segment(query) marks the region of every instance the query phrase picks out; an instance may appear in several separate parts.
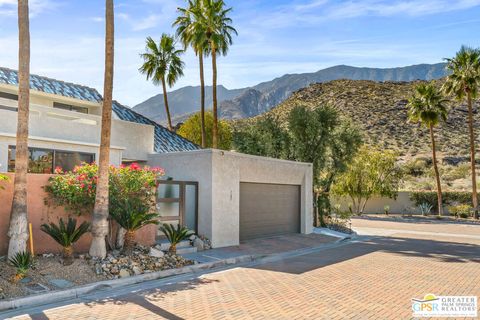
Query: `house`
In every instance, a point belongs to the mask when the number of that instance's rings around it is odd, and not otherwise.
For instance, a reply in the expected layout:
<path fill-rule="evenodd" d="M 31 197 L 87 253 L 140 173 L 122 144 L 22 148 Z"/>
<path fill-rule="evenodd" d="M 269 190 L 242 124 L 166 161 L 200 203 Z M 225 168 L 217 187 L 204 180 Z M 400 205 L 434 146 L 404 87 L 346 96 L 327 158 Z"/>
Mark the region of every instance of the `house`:
<path fill-rule="evenodd" d="M 113 165 L 135 162 L 162 167 L 173 181 L 164 182 L 168 192 L 159 192 L 158 208 L 163 221 L 176 223 L 180 221 L 200 234 L 208 237 L 214 247 L 237 245 L 244 240 L 290 233 L 311 233 L 313 218 L 312 179 L 312 164 L 280 160 L 212 149 L 203 150 L 193 143 L 168 130 L 157 123 L 114 101 L 112 107 L 113 116 L 112 125 L 111 155 L 110 160 Z M 30 154 L 29 173 L 51 174 L 57 166 L 68 171 L 82 162 L 91 162 L 98 159 L 101 125 L 102 96 L 94 89 L 32 74 L 31 83 L 29 141 Z M 17 71 L 0 67 L 0 171 L 14 171 L 15 155 L 18 89 Z"/>
<path fill-rule="evenodd" d="M 82 162 L 94 162 L 98 157 L 100 140 L 102 97 L 96 89 L 35 75 L 31 75 L 29 142 L 30 150 L 29 172 L 34 173 L 52 173 L 56 166 L 68 171 Z M 195 150 L 198 146 L 115 101 L 112 106 L 113 112 L 111 150 L 111 164 L 118 165 L 127 162 L 136 162 L 145 163 L 150 153 Z M 17 118 L 18 76 L 15 70 L 0 67 L 0 172 L 14 171 Z"/>

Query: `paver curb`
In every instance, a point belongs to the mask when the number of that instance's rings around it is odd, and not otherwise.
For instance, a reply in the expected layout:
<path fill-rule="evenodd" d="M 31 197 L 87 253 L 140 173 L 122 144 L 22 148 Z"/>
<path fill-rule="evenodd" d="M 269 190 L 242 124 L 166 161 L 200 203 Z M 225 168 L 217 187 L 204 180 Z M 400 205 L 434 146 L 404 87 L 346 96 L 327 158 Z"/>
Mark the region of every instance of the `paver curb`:
<path fill-rule="evenodd" d="M 76 299 L 100 290 L 120 288 L 148 281 L 161 279 L 178 275 L 200 273 L 209 270 L 236 264 L 243 265 L 253 262 L 256 264 L 268 263 L 287 258 L 315 252 L 320 250 L 333 248 L 343 244 L 345 239 L 340 239 L 331 243 L 325 243 L 319 246 L 272 254 L 250 254 L 209 262 L 191 265 L 176 269 L 172 269 L 148 273 L 130 277 L 111 280 L 106 280 L 68 289 L 61 290 L 18 298 L 9 299 L 0 301 L 0 312 L 27 307 L 33 307 L 41 305 L 59 302 L 71 299 Z"/>

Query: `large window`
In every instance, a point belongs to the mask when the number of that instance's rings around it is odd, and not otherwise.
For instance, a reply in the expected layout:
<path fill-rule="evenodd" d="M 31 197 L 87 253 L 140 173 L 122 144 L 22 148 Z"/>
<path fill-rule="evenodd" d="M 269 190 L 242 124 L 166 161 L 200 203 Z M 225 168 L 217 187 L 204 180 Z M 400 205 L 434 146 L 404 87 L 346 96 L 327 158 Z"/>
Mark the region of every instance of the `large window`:
<path fill-rule="evenodd" d="M 55 108 L 72 111 L 88 114 L 88 108 L 84 107 L 75 106 L 61 103 L 55 102 L 53 104 L 54 109 Z"/>
<path fill-rule="evenodd" d="M 4 98 L 6 99 L 18 101 L 18 95 L 4 92 L 0 92 L 0 98 Z"/>
<path fill-rule="evenodd" d="M 95 154 L 46 149 L 36 148 L 29 148 L 29 156 L 28 173 L 37 173 L 50 174 L 54 172 L 54 168 L 59 167 L 66 171 L 70 171 L 77 165 L 79 165 L 84 162 L 91 163 L 95 160 Z M 9 146 L 9 153 L 8 172 L 14 172 L 15 168 L 16 150 L 15 146 Z"/>

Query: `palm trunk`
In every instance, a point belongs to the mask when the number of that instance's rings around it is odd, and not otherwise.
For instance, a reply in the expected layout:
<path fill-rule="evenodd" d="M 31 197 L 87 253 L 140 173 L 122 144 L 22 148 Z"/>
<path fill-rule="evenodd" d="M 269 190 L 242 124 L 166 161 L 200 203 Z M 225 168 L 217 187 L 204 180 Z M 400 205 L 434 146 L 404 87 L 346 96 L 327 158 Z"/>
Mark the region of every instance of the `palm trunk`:
<path fill-rule="evenodd" d="M 217 98 L 217 73 L 216 54 L 216 50 L 214 46 L 212 46 L 212 65 L 213 79 L 212 83 L 213 87 L 212 89 L 213 97 L 213 118 L 212 141 L 212 146 L 214 149 L 218 148 L 218 121 Z"/>
<path fill-rule="evenodd" d="M 125 234 L 123 250 L 124 254 L 129 255 L 133 252 L 133 250 L 135 243 L 135 232 L 130 230 L 127 230 Z"/>
<path fill-rule="evenodd" d="M 200 78 L 201 90 L 201 147 L 204 148 L 206 147 L 206 138 L 205 117 L 205 88 L 204 73 L 203 52 L 204 51 L 200 50 L 199 55 Z"/>
<path fill-rule="evenodd" d="M 436 152 L 436 146 L 434 136 L 433 126 L 431 124 L 429 127 L 431 139 L 432 149 L 432 156 L 435 175 L 437 187 L 437 191 L 438 211 L 438 215 L 441 216 L 443 215 L 443 209 L 442 192 L 441 185 L 440 176 L 437 163 Z"/>
<path fill-rule="evenodd" d="M 167 91 L 165 79 L 163 76 L 162 81 L 163 95 L 165 108 L 167 117 L 168 125 L 168 129 L 171 131 L 173 131 L 173 129 L 169 107 L 167 93 Z"/>
<path fill-rule="evenodd" d="M 104 97 L 102 111 L 102 117 L 101 136 L 98 177 L 97 183 L 96 196 L 93 214 L 92 229 L 92 241 L 89 253 L 91 256 L 103 258 L 106 256 L 106 237 L 108 233 L 109 197 L 109 161 L 110 149 L 111 127 L 112 101 L 114 62 L 114 11 L 113 0 L 106 0 L 106 16 L 105 59 L 104 90 Z"/>
<path fill-rule="evenodd" d="M 176 254 L 176 244 L 171 244 L 169 248 L 168 252 L 172 254 Z"/>
<path fill-rule="evenodd" d="M 475 140 L 473 124 L 472 98 L 472 96 L 470 92 L 467 93 L 468 111 L 469 128 L 470 144 L 471 170 L 472 188 L 472 203 L 474 211 L 474 218 L 477 219 L 479 218 L 478 209 L 478 200 L 476 180 L 476 176 L 475 147 Z"/>
<path fill-rule="evenodd" d="M 18 80 L 19 84 L 18 107 L 15 172 L 13 200 L 12 205 L 8 235 L 9 237 L 8 257 L 12 258 L 17 252 L 26 251 L 26 242 L 29 238 L 27 227 L 28 223 L 27 204 L 27 183 L 28 161 L 28 142 L 29 120 L 30 69 L 30 46 L 29 17 L 28 0 L 18 0 L 18 7 L 19 47 L 19 61 Z"/>
<path fill-rule="evenodd" d="M 64 262 L 62 263 L 65 265 L 71 265 L 73 262 L 73 250 L 72 246 L 68 246 L 63 248 L 63 254 L 62 252 Z"/>

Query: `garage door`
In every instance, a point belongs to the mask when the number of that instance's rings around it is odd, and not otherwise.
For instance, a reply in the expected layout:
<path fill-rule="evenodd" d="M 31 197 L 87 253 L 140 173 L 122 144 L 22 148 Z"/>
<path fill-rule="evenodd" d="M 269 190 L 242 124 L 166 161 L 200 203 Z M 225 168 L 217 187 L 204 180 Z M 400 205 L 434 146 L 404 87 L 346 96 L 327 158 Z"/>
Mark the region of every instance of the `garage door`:
<path fill-rule="evenodd" d="M 300 185 L 294 185 L 262 184 L 256 183 L 240 183 L 240 240 L 244 240 L 269 236 L 300 232 Z"/>

